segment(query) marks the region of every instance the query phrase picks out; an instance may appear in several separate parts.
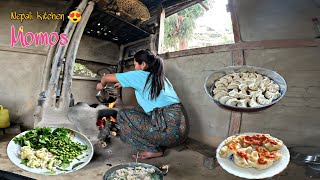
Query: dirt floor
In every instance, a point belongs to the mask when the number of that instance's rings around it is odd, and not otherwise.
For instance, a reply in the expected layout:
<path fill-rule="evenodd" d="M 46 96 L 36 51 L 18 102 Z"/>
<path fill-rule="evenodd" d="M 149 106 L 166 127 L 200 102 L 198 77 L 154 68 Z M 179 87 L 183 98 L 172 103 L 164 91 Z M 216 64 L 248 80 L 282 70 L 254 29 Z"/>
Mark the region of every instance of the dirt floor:
<path fill-rule="evenodd" d="M 93 179 L 102 179 L 105 172 L 110 168 L 118 164 L 132 162 L 136 161 L 130 156 L 131 149 L 121 142 L 119 138 L 114 138 L 113 143 L 110 148 L 103 149 L 98 146 L 95 146 L 95 155 L 88 165 L 78 171 L 63 175 L 53 176 L 49 176 L 34 174 L 23 170 L 16 166 L 9 160 L 6 152 L 7 150 L 7 145 L 13 136 L 3 135 L 5 136 L 0 136 L 0 169 L 2 170 L 11 172 L 37 179 L 49 179 L 62 180 L 75 179 L 79 180 L 86 179 L 84 180 Z M 230 174 L 218 166 L 213 169 L 209 169 L 203 166 L 203 162 L 204 156 L 194 151 L 187 149 L 179 152 L 175 149 L 168 149 L 165 153 L 164 157 L 154 159 L 139 161 L 157 166 L 169 164 L 170 166 L 168 175 L 164 177 L 167 180 L 202 180 L 208 179 L 231 180 L 242 179 Z M 305 166 L 298 166 L 292 163 L 290 163 L 287 169 L 277 177 L 269 178 L 272 179 L 279 179 L 283 180 L 288 179 L 300 180 L 307 179 L 312 179 L 305 176 Z"/>

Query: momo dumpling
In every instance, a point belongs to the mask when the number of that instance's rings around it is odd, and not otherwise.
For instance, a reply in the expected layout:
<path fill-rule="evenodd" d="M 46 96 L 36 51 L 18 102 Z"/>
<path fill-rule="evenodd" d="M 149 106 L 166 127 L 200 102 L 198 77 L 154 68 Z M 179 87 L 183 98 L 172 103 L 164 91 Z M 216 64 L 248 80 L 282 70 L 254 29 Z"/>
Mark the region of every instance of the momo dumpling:
<path fill-rule="evenodd" d="M 221 91 L 219 92 L 218 93 L 214 95 L 214 99 L 218 100 L 223 96 L 225 96 L 229 94 L 225 91 Z"/>
<path fill-rule="evenodd" d="M 257 100 L 257 96 L 255 93 L 250 100 L 249 102 L 249 106 L 252 107 L 257 107 L 261 106 L 258 102 L 257 104 L 256 98 Z"/>
<path fill-rule="evenodd" d="M 280 150 L 272 151 L 271 152 L 269 151 L 265 148 L 259 147 L 261 148 L 256 148 L 256 150 L 259 154 L 259 157 L 263 157 L 267 159 L 270 159 L 275 161 L 280 159 L 282 156 L 280 152 Z"/>
<path fill-rule="evenodd" d="M 227 94 L 232 97 L 237 97 L 238 91 L 237 89 L 234 89 Z"/>
<path fill-rule="evenodd" d="M 269 91 L 273 93 L 275 93 L 279 91 L 279 85 L 274 83 L 271 83 L 267 85 L 267 91 Z"/>
<path fill-rule="evenodd" d="M 221 148 L 220 152 L 219 153 L 220 156 L 224 158 L 226 158 L 230 156 L 235 153 L 237 149 L 241 148 L 240 144 L 236 143 L 229 143 L 229 144 Z"/>
<path fill-rule="evenodd" d="M 273 160 L 272 159 L 268 159 L 263 157 L 259 157 L 259 153 L 256 151 L 255 151 L 250 154 L 252 155 L 249 155 L 248 160 L 248 164 L 257 169 L 257 170 L 261 170 L 269 168 L 273 164 Z"/>
<path fill-rule="evenodd" d="M 266 85 L 270 84 L 271 82 L 271 80 L 267 77 L 266 77 L 260 82 Z"/>
<path fill-rule="evenodd" d="M 222 80 L 219 80 L 215 82 L 215 87 L 227 87 L 228 86 L 228 82 L 225 80 L 226 81 Z"/>
<path fill-rule="evenodd" d="M 241 90 L 245 90 L 245 92 L 248 88 L 248 85 L 244 83 L 242 83 L 237 87 Z"/>
<path fill-rule="evenodd" d="M 224 104 L 229 100 L 233 98 L 233 97 L 228 96 L 224 96 L 220 98 L 219 101 L 220 103 Z"/>
<path fill-rule="evenodd" d="M 249 89 L 257 91 L 255 90 L 258 90 L 259 84 L 258 82 L 257 82 L 249 81 L 248 84 Z"/>
<path fill-rule="evenodd" d="M 255 73 L 256 77 L 256 81 L 260 81 L 263 80 L 263 76 L 261 74 Z"/>
<path fill-rule="evenodd" d="M 283 142 L 280 140 L 276 138 L 272 137 L 271 137 L 267 139 L 269 140 L 263 145 L 270 151 L 280 150 L 283 146 Z"/>
<path fill-rule="evenodd" d="M 227 145 L 231 143 L 240 143 L 240 138 L 239 140 L 238 136 L 231 136 L 229 137 L 224 141 L 224 145 Z"/>
<path fill-rule="evenodd" d="M 241 99 L 240 101 L 239 99 L 237 106 L 240 107 L 248 107 L 248 102 L 249 104 L 250 99 Z"/>
<path fill-rule="evenodd" d="M 234 80 L 233 79 L 231 75 L 227 75 L 221 78 L 222 79 L 226 79 L 228 83 L 230 83 Z"/>
<path fill-rule="evenodd" d="M 245 78 L 249 78 L 249 74 L 247 73 L 240 73 L 242 79 Z"/>
<path fill-rule="evenodd" d="M 240 79 L 240 75 L 238 73 L 234 73 L 230 75 L 233 77 L 233 80 L 239 80 Z"/>
<path fill-rule="evenodd" d="M 212 92 L 214 93 L 212 94 L 216 94 L 222 91 L 228 92 L 226 91 L 228 90 L 224 87 L 217 87 L 219 88 L 215 88 Z"/>
<path fill-rule="evenodd" d="M 234 155 L 234 163 L 238 166 L 245 168 L 249 168 L 252 167 L 247 161 L 252 151 L 252 147 L 248 146 L 250 147 L 238 149 Z"/>
<path fill-rule="evenodd" d="M 260 94 L 257 98 L 257 102 L 262 105 L 266 105 L 271 103 L 272 101 L 272 99 L 270 99 L 270 100 L 265 98 L 263 94 Z"/>
<path fill-rule="evenodd" d="M 238 82 L 234 81 L 230 83 L 227 87 L 227 89 L 237 89 L 240 83 Z"/>
<path fill-rule="evenodd" d="M 252 79 L 256 79 L 257 78 L 256 73 L 249 73 L 249 78 Z"/>
<path fill-rule="evenodd" d="M 229 99 L 226 103 L 227 105 L 236 106 L 238 102 L 238 99 L 236 98 L 231 98 L 233 99 Z"/>
<path fill-rule="evenodd" d="M 259 88 L 261 91 L 262 89 L 262 92 L 266 91 L 267 87 L 264 83 L 260 83 Z"/>
<path fill-rule="evenodd" d="M 278 91 L 275 93 L 268 91 L 267 92 L 266 90 L 265 95 L 266 98 L 274 100 L 281 96 L 281 95 Z"/>

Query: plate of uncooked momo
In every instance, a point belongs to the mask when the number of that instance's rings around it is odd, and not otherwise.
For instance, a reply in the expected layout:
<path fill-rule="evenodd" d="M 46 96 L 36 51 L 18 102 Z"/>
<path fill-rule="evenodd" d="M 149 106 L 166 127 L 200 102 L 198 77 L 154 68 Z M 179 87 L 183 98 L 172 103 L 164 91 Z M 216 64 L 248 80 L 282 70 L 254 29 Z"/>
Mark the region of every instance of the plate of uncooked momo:
<path fill-rule="evenodd" d="M 226 104 L 226 105 L 245 108 L 249 107 L 254 108 L 263 106 L 271 104 L 274 100 L 278 99 L 281 95 L 279 85 L 268 77 L 257 73 L 247 72 L 235 73 L 225 75 L 214 82 L 214 87 L 212 91 L 213 98 L 218 101 L 222 104 Z"/>
<path fill-rule="evenodd" d="M 229 137 L 220 144 L 217 149 L 216 154 L 217 160 L 221 167 L 231 174 L 240 177 L 250 179 L 261 179 L 265 178 L 272 177 L 280 173 L 286 168 L 288 164 L 290 159 L 290 155 L 288 150 L 282 141 L 268 134 L 254 133 L 244 133 L 246 134 L 235 135 Z"/>

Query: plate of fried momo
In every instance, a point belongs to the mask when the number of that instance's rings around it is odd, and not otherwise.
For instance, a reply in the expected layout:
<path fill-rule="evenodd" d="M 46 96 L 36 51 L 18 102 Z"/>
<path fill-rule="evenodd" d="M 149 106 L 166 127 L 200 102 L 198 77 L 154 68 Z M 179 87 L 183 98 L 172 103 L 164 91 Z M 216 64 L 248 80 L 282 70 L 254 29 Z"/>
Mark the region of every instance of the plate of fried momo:
<path fill-rule="evenodd" d="M 290 155 L 288 150 L 282 141 L 268 134 L 256 133 L 243 133 L 245 134 L 234 135 L 229 137 L 221 143 L 218 147 L 216 152 L 216 156 L 217 160 L 221 167 L 231 174 L 240 177 L 250 179 L 261 179 L 275 176 L 281 172 L 286 168 L 288 164 L 290 159 Z"/>

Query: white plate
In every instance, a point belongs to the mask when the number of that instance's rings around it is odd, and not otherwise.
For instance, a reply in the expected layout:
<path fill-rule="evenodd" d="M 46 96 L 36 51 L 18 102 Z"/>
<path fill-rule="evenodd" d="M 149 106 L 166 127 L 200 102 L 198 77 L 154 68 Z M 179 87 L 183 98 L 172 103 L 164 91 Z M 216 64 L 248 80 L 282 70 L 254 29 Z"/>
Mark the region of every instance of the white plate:
<path fill-rule="evenodd" d="M 71 162 L 69 167 L 65 169 L 69 171 L 64 171 L 56 170 L 54 174 L 48 173 L 51 171 L 45 168 L 32 168 L 20 163 L 21 161 L 20 156 L 19 158 L 18 153 L 20 150 L 21 146 L 15 143 L 12 138 L 7 147 L 7 153 L 9 158 L 14 164 L 23 169 L 30 172 L 38 174 L 51 175 L 55 175 L 68 173 L 73 172 L 82 168 L 87 165 L 90 161 L 93 155 L 93 147 L 89 139 L 79 132 L 72 130 L 75 134 L 75 136 L 73 139 L 74 142 L 78 142 L 82 144 L 84 144 L 88 146 L 87 150 L 85 150 L 82 154 L 78 156 L 83 156 L 85 157 L 79 160 L 75 159 Z M 73 165 L 78 163 L 81 162 L 85 162 L 76 167 L 72 170 Z M 29 131 L 24 131 L 15 137 L 19 137 L 23 135 Z M 50 128 L 53 130 L 56 128 Z"/>
<path fill-rule="evenodd" d="M 243 168 L 236 165 L 235 165 L 233 161 L 228 158 L 222 158 L 219 154 L 220 150 L 224 145 L 224 141 L 222 141 L 218 147 L 216 151 L 216 156 L 217 160 L 221 167 L 227 171 L 229 173 L 242 178 L 253 179 L 261 179 L 275 176 L 281 172 L 286 168 L 289 163 L 290 159 L 290 155 L 289 151 L 285 145 L 284 145 L 280 151 L 282 155 L 282 158 L 277 161 L 274 162 L 272 166 L 266 169 L 262 170 L 257 170 L 254 168 Z M 263 134 L 261 133 L 246 133 L 242 134 L 237 134 L 240 135 L 246 135 Z"/>

